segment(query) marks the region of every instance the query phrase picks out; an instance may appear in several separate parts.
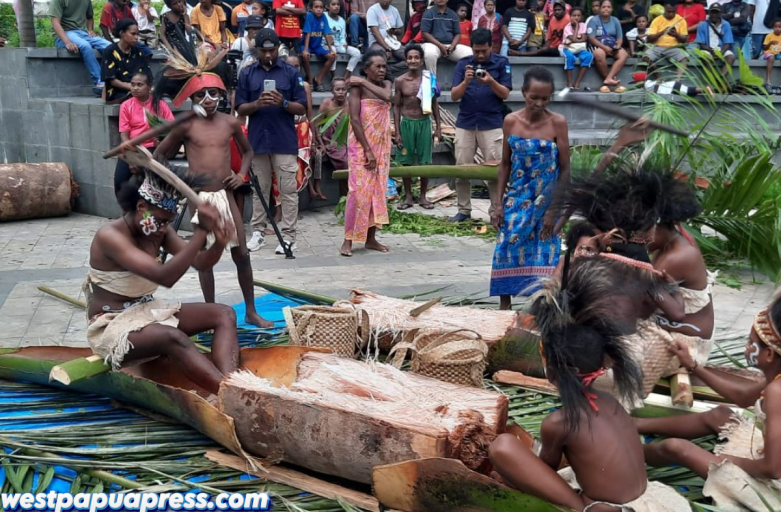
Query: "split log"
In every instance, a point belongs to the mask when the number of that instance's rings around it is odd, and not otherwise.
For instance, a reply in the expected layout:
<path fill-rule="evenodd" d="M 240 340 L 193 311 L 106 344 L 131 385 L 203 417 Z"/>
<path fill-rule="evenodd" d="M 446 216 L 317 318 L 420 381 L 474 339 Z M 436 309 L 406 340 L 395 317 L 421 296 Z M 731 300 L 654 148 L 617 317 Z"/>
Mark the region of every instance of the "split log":
<path fill-rule="evenodd" d="M 692 407 L 694 399 L 690 377 L 688 373 L 679 373 L 672 376 L 670 380 L 670 388 L 673 405 L 681 405 L 687 407 Z"/>
<path fill-rule="evenodd" d="M 487 449 L 491 441 L 505 429 L 508 411 L 508 397 L 492 391 L 459 386 L 401 371 L 384 364 L 368 364 L 328 354 L 306 353 L 291 367 L 277 369 L 286 379 L 276 379 L 260 372 L 240 371 L 230 375 L 221 385 L 219 396 L 222 412 L 236 419 L 237 434 L 247 452 L 265 458 L 278 459 L 315 471 L 365 483 L 371 483 L 371 471 L 374 466 L 427 457 L 447 457 L 461 460 L 470 468 L 484 472 L 488 468 Z"/>
<path fill-rule="evenodd" d="M 11 164 L 0 164 L 0 221 L 4 221 L 64 216 L 69 214 L 76 198 L 78 188 L 67 165 L 63 163 L 15 163 Z"/>
<path fill-rule="evenodd" d="M 96 355 L 92 355 L 85 358 L 79 358 L 54 366 L 50 373 L 50 381 L 56 381 L 68 386 L 81 381 L 110 371 L 111 367 L 105 363 L 102 357 Z"/>
<path fill-rule="evenodd" d="M 383 296 L 357 289 L 352 291 L 350 301 L 368 313 L 373 334 L 378 341 L 381 350 L 387 351 L 412 331 L 427 330 L 439 330 L 450 331 L 466 329 L 478 332 L 489 347 L 488 366 L 490 371 L 504 369 L 518 371 L 530 376 L 545 377 L 538 346 L 539 340 L 532 316 L 516 312 L 458 306 L 433 305 L 416 317 L 409 314 L 422 304 L 419 302 Z"/>
<path fill-rule="evenodd" d="M 563 510 L 541 499 L 507 487 L 488 477 L 469 470 L 459 461 L 450 459 L 430 458 L 377 467 L 373 471 L 372 482 L 375 495 L 383 506 L 410 512 L 563 512 Z"/>
<path fill-rule="evenodd" d="M 538 390 L 549 393 L 558 394 L 557 388 L 546 379 L 541 379 L 527 376 L 519 372 L 516 372 L 503 370 L 497 372 L 493 375 L 492 380 L 500 384 L 515 385 L 529 389 Z"/>

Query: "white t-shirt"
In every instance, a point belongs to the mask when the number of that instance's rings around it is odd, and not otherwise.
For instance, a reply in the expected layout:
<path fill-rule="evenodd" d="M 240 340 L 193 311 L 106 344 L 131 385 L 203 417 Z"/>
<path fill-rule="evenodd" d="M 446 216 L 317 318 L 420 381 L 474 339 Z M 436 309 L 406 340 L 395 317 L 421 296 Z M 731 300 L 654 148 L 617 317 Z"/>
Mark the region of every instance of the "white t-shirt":
<path fill-rule="evenodd" d="M 326 15 L 334 45 L 338 49 L 343 49 L 347 46 L 346 35 L 346 22 L 340 15 L 334 20 L 330 15 Z"/>
<path fill-rule="evenodd" d="M 139 13 L 139 6 L 135 6 L 131 8 L 133 15 L 138 24 L 139 31 L 143 31 L 148 30 L 155 31 L 155 23 L 148 20 L 146 15 Z M 150 5 L 149 11 L 156 20 L 159 19 L 159 15 L 154 7 Z"/>
<path fill-rule="evenodd" d="M 385 10 L 382 9 L 379 3 L 371 6 L 368 10 L 366 16 L 366 21 L 368 29 L 369 47 L 376 41 L 370 27 L 376 26 L 384 39 L 388 39 L 387 29 L 401 28 L 405 26 L 397 9 L 391 5 Z"/>
<path fill-rule="evenodd" d="M 768 34 L 772 32 L 772 28 L 765 27 L 764 21 L 769 5 L 769 0 L 747 0 L 747 4 L 755 6 L 755 10 L 753 20 L 752 34 Z"/>

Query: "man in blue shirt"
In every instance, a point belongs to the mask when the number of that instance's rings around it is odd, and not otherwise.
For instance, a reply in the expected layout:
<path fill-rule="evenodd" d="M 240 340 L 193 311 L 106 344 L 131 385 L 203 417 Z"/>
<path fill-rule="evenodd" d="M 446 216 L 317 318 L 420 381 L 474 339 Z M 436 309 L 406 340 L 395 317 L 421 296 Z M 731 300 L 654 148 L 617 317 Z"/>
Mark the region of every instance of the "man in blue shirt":
<path fill-rule="evenodd" d="M 702 23 L 698 24 L 697 29 L 695 43 L 699 45 L 700 49 L 711 54 L 712 57 L 725 63 L 721 72 L 726 76 L 731 76 L 735 56 L 732 50 L 734 42 L 733 36 L 730 24 L 722 20 L 722 5 L 715 3 L 708 8 L 708 18 L 707 23 Z"/>
<path fill-rule="evenodd" d="M 440 57 L 447 58 L 456 62 L 473 54 L 470 47 L 459 43 L 461 35 L 460 28 L 460 21 L 456 13 L 447 7 L 447 0 L 434 0 L 435 5 L 427 10 L 422 16 L 420 28 L 424 42 L 422 46 L 424 53 L 424 58 L 427 69 L 436 75 L 437 62 Z"/>
<path fill-rule="evenodd" d="M 454 71 L 451 98 L 455 101 L 460 101 L 455 138 L 456 165 L 473 164 L 477 150 L 480 149 L 485 161 L 497 161 L 501 159 L 503 136 L 502 130 L 504 105 L 512 88 L 512 77 L 508 58 L 492 53 L 492 34 L 488 29 L 480 28 L 471 33 L 471 44 L 473 56 L 459 61 Z M 451 222 L 460 222 L 471 218 L 471 185 L 469 179 L 457 179 L 457 188 L 459 213 L 451 218 Z M 486 182 L 493 206 L 496 185 L 495 181 Z"/>
<path fill-rule="evenodd" d="M 254 150 L 253 167 L 264 195 L 271 193 L 272 171 L 277 174 L 282 217 L 279 226 L 286 243 L 291 244 L 291 250 L 295 249 L 296 226 L 298 213 L 298 195 L 296 182 L 298 143 L 295 126 L 295 115 L 305 115 L 307 101 L 303 81 L 296 69 L 279 59 L 279 38 L 272 29 L 262 29 L 256 35 L 255 42 L 259 61 L 241 70 L 235 95 L 235 105 L 239 116 L 249 116 L 249 140 Z M 253 234 L 248 244 L 248 250 L 254 251 L 265 245 L 265 231 L 267 224 L 267 215 L 259 199 L 254 197 L 252 223 Z M 274 252 L 284 255 L 284 249 L 280 244 Z"/>

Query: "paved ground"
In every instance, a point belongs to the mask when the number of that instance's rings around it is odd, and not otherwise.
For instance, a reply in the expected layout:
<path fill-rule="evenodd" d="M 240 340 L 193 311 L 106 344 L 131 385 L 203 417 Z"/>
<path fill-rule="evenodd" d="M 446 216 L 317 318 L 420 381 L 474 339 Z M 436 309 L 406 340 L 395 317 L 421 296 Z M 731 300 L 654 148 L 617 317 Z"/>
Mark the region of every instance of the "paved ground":
<path fill-rule="evenodd" d="M 351 259 L 337 254 L 344 233 L 330 209 L 303 213 L 299 226 L 298 250 L 294 261 L 272 254 L 276 243 L 271 243 L 251 256 L 256 278 L 337 297 L 347 297 L 351 288 L 363 288 L 390 295 L 410 295 L 449 285 L 443 293 L 448 295 L 487 294 L 493 244 L 475 237 L 456 238 L 447 236 L 383 235 L 380 239 L 392 249 L 388 255 L 357 249 Z M 89 245 L 95 232 L 107 219 L 74 214 L 66 218 L 0 223 L 0 347 L 34 346 L 55 344 L 85 345 L 85 320 L 83 310 L 40 292 L 37 287 L 44 284 L 70 296 L 84 299 L 80 289 L 88 264 Z M 747 284 L 739 291 L 717 285 L 714 296 L 717 322 L 719 329 L 747 330 L 756 311 L 764 305 L 773 292 L 773 285 L 763 279 L 761 284 Z M 230 304 L 242 301 L 231 258 L 226 254 L 215 269 L 218 301 Z M 187 301 L 202 300 L 197 273 L 191 270 L 173 289 L 158 291 L 157 297 Z M 476 216 L 486 218 L 486 201 L 475 200 Z M 439 207 L 432 214 L 447 215 L 455 212 L 454 208 Z M 743 282 L 750 283 L 752 277 L 746 276 Z"/>

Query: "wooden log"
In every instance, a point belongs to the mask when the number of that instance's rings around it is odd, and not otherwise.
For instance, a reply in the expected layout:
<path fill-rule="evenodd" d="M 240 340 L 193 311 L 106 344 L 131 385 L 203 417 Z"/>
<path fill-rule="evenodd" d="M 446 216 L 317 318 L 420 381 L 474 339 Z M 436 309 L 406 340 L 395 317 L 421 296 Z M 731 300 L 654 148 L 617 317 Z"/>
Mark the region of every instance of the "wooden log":
<path fill-rule="evenodd" d="M 670 380 L 670 386 L 672 401 L 673 404 L 687 407 L 692 407 L 694 402 L 694 398 L 692 390 L 690 375 L 687 373 L 679 373 L 672 376 Z"/>
<path fill-rule="evenodd" d="M 54 366 L 51 370 L 49 377 L 51 381 L 56 381 L 68 386 L 81 381 L 110 371 L 111 367 L 104 362 L 103 358 L 97 355 L 92 355 L 85 358 L 79 358 Z"/>
<path fill-rule="evenodd" d="M 371 365 L 330 354 L 308 353 L 295 365 L 277 369 L 289 379 L 285 383 L 268 377 L 261 379 L 248 372 L 236 372 L 223 381 L 219 395 L 222 411 L 235 418 L 237 435 L 246 451 L 264 458 L 276 458 L 314 471 L 364 483 L 371 483 L 371 471 L 374 466 L 427 457 L 456 457 L 474 469 L 487 469 L 487 446 L 506 427 L 508 400 L 506 396 L 492 391 L 459 386 L 396 370 L 388 365 L 377 364 Z"/>
<path fill-rule="evenodd" d="M 77 195 L 77 186 L 73 180 L 71 172 L 66 163 L 14 163 L 12 164 L 0 164 L 0 221 L 4 221 L 64 216 L 69 214 Z"/>
<path fill-rule="evenodd" d="M 371 512 L 380 512 L 380 505 L 376 498 L 368 494 L 336 484 L 319 479 L 315 477 L 286 467 L 276 466 L 263 467 L 259 470 L 252 468 L 246 459 L 214 450 L 207 450 L 205 454 L 206 458 L 216 463 L 260 478 L 264 480 L 289 486 L 332 500 L 340 500 L 364 510 Z"/>
<path fill-rule="evenodd" d="M 496 180 L 498 173 L 498 165 L 492 165 L 488 164 L 476 165 L 463 165 L 459 166 L 451 165 L 432 165 L 397 167 L 391 167 L 389 173 L 390 177 L 400 178 L 411 177 L 438 178 L 462 178 L 478 180 Z M 349 170 L 338 170 L 333 172 L 332 178 L 336 180 L 343 180 L 348 178 L 349 174 Z"/>
<path fill-rule="evenodd" d="M 560 512 L 564 510 L 538 498 L 507 487 L 488 477 L 469 470 L 458 460 L 438 458 L 428 458 L 375 467 L 372 476 L 372 483 L 375 496 L 383 506 L 410 512 Z"/>
<path fill-rule="evenodd" d="M 492 380 L 501 384 L 514 385 L 523 387 L 529 389 L 533 389 L 551 393 L 558 394 L 557 388 L 547 380 L 527 376 L 522 373 L 504 370 L 494 373 Z"/>

